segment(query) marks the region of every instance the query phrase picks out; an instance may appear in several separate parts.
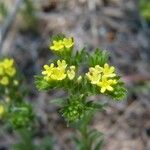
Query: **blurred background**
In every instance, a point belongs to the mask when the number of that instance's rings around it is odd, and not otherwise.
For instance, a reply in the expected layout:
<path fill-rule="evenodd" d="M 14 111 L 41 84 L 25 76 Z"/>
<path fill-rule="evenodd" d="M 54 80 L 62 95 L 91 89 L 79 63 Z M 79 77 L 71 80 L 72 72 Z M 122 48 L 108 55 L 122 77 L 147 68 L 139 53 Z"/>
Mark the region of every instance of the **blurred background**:
<path fill-rule="evenodd" d="M 109 105 L 105 111 L 97 113 L 91 124 L 92 127 L 104 133 L 105 142 L 103 146 L 103 150 L 146 150 L 150 149 L 150 0 L 0 0 L 0 56 L 10 56 L 14 58 L 19 69 L 23 75 L 29 92 L 28 98 L 33 104 L 37 117 L 38 115 L 39 123 L 36 133 L 31 136 L 27 135 L 29 141 L 35 144 L 43 142 L 53 145 L 53 148 L 47 148 L 47 150 L 68 150 L 74 149 L 74 145 L 71 140 L 74 130 L 67 127 L 65 122 L 59 113 L 59 108 L 49 102 L 54 97 L 60 97 L 64 95 L 63 91 L 46 93 L 37 91 L 34 84 L 34 75 L 38 74 L 43 66 L 53 55 L 48 48 L 52 35 L 63 33 L 70 37 L 73 36 L 75 40 L 75 49 L 79 51 L 82 47 L 86 46 L 90 52 L 98 47 L 109 52 L 111 57 L 110 62 L 117 67 L 117 71 L 122 75 L 128 90 L 128 96 L 123 102 L 117 102 L 105 97 L 97 96 L 97 99 L 109 101 Z M 13 132 L 4 129 L 0 134 L 0 150 L 4 150 L 11 149 L 12 145 L 20 140 L 19 136 Z M 26 145 L 30 144 L 26 141 L 24 146 L 24 150 L 31 150 Z M 25 135 L 23 140 L 27 140 Z"/>

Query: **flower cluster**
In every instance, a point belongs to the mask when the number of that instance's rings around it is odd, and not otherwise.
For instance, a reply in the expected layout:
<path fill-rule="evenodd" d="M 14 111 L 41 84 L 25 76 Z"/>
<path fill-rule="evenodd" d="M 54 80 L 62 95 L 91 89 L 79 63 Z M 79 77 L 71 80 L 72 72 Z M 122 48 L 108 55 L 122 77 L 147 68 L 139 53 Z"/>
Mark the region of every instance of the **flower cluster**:
<path fill-rule="evenodd" d="M 101 66 L 97 65 L 94 67 L 89 68 L 89 72 L 87 73 L 86 74 L 86 75 L 91 82 L 91 84 L 94 84 L 100 87 L 100 92 L 103 93 L 108 90 L 108 91 L 112 91 L 114 90 L 113 85 L 117 84 L 117 80 L 113 78 L 117 75 L 114 73 L 115 69 L 112 65 L 111 67 L 106 63 L 105 62 L 104 67 L 99 67 Z"/>
<path fill-rule="evenodd" d="M 55 67 L 54 63 L 51 63 L 50 66 L 46 65 L 44 65 L 44 69 L 46 69 L 41 73 L 44 75 L 44 79 L 49 82 L 52 81 L 59 81 L 65 79 L 67 77 L 71 80 L 73 80 L 75 76 L 75 66 L 70 66 L 68 70 L 67 69 L 67 64 L 65 60 L 58 60 L 57 63 L 57 67 Z"/>
<path fill-rule="evenodd" d="M 73 48 L 74 42 L 73 38 L 64 38 L 59 40 L 54 40 L 53 43 L 52 47 L 51 45 L 50 48 L 51 50 L 56 51 L 63 51 L 65 49 L 69 50 L 72 46 Z"/>
<path fill-rule="evenodd" d="M 52 38 L 52 46 L 50 46 L 50 49 L 59 53 L 55 53 L 58 58 L 53 61 L 58 63 L 52 63 L 49 65 L 44 65 L 44 69 L 41 75 L 36 76 L 36 81 L 35 79 L 36 87 L 40 90 L 61 89 L 68 90 L 68 96 L 64 102 L 59 101 L 55 101 L 56 104 L 61 105 L 61 111 L 65 119 L 69 122 L 75 122 L 80 120 L 88 111 L 98 109 L 103 107 L 99 103 L 88 101 L 89 96 L 102 93 L 110 96 L 114 99 L 119 100 L 125 97 L 126 93 L 126 90 L 123 83 L 120 78 L 115 72 L 115 68 L 108 65 L 108 57 L 107 52 L 97 49 L 91 54 L 84 48 L 80 51 L 72 51 L 74 44 L 73 38 L 67 38 L 64 36 L 59 35 Z M 89 70 L 87 73 L 84 71 L 88 66 Z M 50 82 L 52 81 L 60 81 L 58 82 Z"/>
<path fill-rule="evenodd" d="M 13 59 L 9 59 L 7 58 L 1 61 L 0 62 L 0 84 L 6 86 L 8 85 L 12 77 L 14 77 L 16 73 L 16 70 L 14 66 L 14 60 Z"/>

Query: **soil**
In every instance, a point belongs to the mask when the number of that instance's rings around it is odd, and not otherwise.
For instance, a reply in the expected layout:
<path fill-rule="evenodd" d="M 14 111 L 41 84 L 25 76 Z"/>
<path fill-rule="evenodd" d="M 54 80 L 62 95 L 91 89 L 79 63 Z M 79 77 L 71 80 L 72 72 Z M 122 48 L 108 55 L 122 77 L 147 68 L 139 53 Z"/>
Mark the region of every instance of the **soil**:
<path fill-rule="evenodd" d="M 34 80 L 33 76 L 39 73 L 42 67 L 53 55 L 48 48 L 49 42 L 52 36 L 58 33 L 64 33 L 69 36 L 73 36 L 76 44 L 75 49 L 79 50 L 86 45 L 87 49 L 91 52 L 98 47 L 109 52 L 111 57 L 110 62 L 117 67 L 118 74 L 122 74 L 128 90 L 128 96 L 124 101 L 118 102 L 114 101 L 109 98 L 98 96 L 94 98 L 96 100 L 109 101 L 109 105 L 105 111 L 97 113 L 91 124 L 91 128 L 95 128 L 104 133 L 105 142 L 103 146 L 103 150 L 146 150 L 150 149 L 150 66 L 150 27 L 147 26 L 147 22 L 140 16 L 138 6 L 138 0 L 54 0 L 38 0 L 33 3 L 36 9 L 35 14 L 37 20 L 33 27 L 29 27 L 22 15 L 18 13 L 3 44 L 2 54 L 14 57 L 19 69 L 24 75 L 30 92 L 28 98 L 33 104 L 40 121 L 39 130 L 34 139 L 35 143 L 39 141 L 49 134 L 54 138 L 54 149 L 59 150 L 69 150 L 75 148 L 71 140 L 74 130 L 67 127 L 65 122 L 59 113 L 59 108 L 49 103 L 55 97 L 61 97 L 65 95 L 63 91 L 42 92 L 38 92 L 34 84 Z M 10 146 L 13 142 L 17 141 L 17 136 L 6 133 L 0 138 L 0 150 L 11 149 Z M 10 1 L 6 0 L 7 6 L 11 11 Z"/>

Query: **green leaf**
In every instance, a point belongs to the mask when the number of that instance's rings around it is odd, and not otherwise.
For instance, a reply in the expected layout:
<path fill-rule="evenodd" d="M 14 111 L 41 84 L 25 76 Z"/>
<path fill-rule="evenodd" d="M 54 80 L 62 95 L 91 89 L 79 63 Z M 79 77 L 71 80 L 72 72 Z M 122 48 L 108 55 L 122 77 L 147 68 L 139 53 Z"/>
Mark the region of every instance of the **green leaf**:
<path fill-rule="evenodd" d="M 81 144 L 81 140 L 79 138 L 74 136 L 73 139 L 76 145 L 80 145 Z"/>
<path fill-rule="evenodd" d="M 64 99 L 58 98 L 57 99 L 53 99 L 49 101 L 51 102 L 49 103 L 57 105 L 58 106 L 63 107 L 65 103 Z"/>
<path fill-rule="evenodd" d="M 50 86 L 47 81 L 43 79 L 43 76 L 35 76 L 35 84 L 37 89 L 40 90 L 48 90 Z"/>
<path fill-rule="evenodd" d="M 95 140 L 101 136 L 100 132 L 99 132 L 95 129 L 91 129 L 93 130 L 90 130 L 88 134 L 89 134 L 89 138 L 91 141 Z"/>
<path fill-rule="evenodd" d="M 123 84 L 121 82 L 121 84 L 116 86 L 114 91 L 112 92 L 114 93 L 109 94 L 114 98 L 112 99 L 118 100 L 122 100 L 126 97 L 127 93 L 127 91 Z"/>
<path fill-rule="evenodd" d="M 40 150 L 53 150 L 53 141 L 51 137 L 50 136 L 46 136 L 46 138 L 45 136 L 41 144 L 39 145 L 37 145 L 37 149 Z"/>
<path fill-rule="evenodd" d="M 94 149 L 95 150 L 101 150 L 102 146 L 104 142 L 103 140 L 100 140 L 96 145 Z"/>
<path fill-rule="evenodd" d="M 108 62 L 108 52 L 104 51 L 101 51 L 101 50 L 97 48 L 94 52 L 94 53 L 88 55 L 89 65 L 89 66 L 93 67 L 92 66 L 94 67 L 96 65 L 104 66 L 104 64 Z"/>
<path fill-rule="evenodd" d="M 106 102 L 105 104 L 95 103 L 93 101 L 89 101 L 88 103 L 87 101 L 87 106 L 93 108 L 93 109 L 104 110 L 104 106 L 105 108 L 107 106 Z"/>
<path fill-rule="evenodd" d="M 71 59 L 72 66 L 73 65 L 79 66 L 83 61 L 85 64 L 88 54 L 87 56 L 87 52 L 85 48 L 84 48 L 81 50 L 76 52 L 75 54 Z"/>
<path fill-rule="evenodd" d="M 101 147 L 103 139 L 102 140 L 103 133 L 102 133 L 95 129 L 93 129 L 89 131 L 88 136 L 89 140 L 93 146 L 95 146 L 94 150 L 96 149 L 99 150 L 101 149 L 97 149 Z"/>
<path fill-rule="evenodd" d="M 32 141 L 33 139 L 33 134 L 32 136 L 33 133 L 32 132 L 27 130 L 28 129 L 24 129 L 22 130 L 18 130 L 20 135 L 20 139 L 19 142 L 12 145 L 12 149 L 15 150 L 26 150 L 27 149 L 26 145 L 27 147 L 28 145 L 28 150 L 36 150 L 35 145 Z"/>
<path fill-rule="evenodd" d="M 56 40 L 55 41 L 63 40 L 65 37 L 65 35 L 64 34 L 59 34 L 52 36 L 52 41 Z"/>

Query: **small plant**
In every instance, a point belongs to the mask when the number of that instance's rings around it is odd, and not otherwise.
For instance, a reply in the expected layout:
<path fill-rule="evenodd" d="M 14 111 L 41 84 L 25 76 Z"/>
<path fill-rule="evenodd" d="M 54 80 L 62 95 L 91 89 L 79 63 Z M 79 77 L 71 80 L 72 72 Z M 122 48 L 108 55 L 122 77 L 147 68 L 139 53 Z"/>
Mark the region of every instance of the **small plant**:
<path fill-rule="evenodd" d="M 75 42 L 73 38 L 68 38 L 63 35 L 57 35 L 52 38 L 52 42 L 49 48 L 55 53 L 57 57 L 56 59 L 50 60 L 50 64 L 44 65 L 41 75 L 36 76 L 35 79 L 36 87 L 41 90 L 64 89 L 68 94 L 64 99 L 60 99 L 52 100 L 52 102 L 60 106 L 60 112 L 66 121 L 68 125 L 77 128 L 80 133 L 80 140 L 76 137 L 75 139 L 78 149 L 83 150 L 99 150 L 101 146 L 102 142 L 101 133 L 95 130 L 90 129 L 88 126 L 93 116 L 97 110 L 103 110 L 105 105 L 97 101 L 90 101 L 88 98 L 93 95 L 104 94 L 109 96 L 118 101 L 123 99 L 126 95 L 126 90 L 123 83 L 120 78 L 117 74 L 114 67 L 108 64 L 108 55 L 106 51 L 102 51 L 97 48 L 93 53 L 89 54 L 84 47 L 81 51 L 73 51 Z"/>
<path fill-rule="evenodd" d="M 20 135 L 20 140 L 16 143 L 12 145 L 12 149 L 15 150 L 38 150 L 36 149 L 41 150 L 54 150 L 52 149 L 53 143 L 52 137 L 48 136 L 44 137 L 40 143 L 35 143 L 34 140 L 34 131 L 31 131 L 26 129 L 22 129 L 19 131 Z M 28 149 L 27 147 L 28 145 Z"/>
<path fill-rule="evenodd" d="M 22 80 L 21 75 L 15 66 L 14 61 L 12 58 L 2 58 L 4 59 L 0 59 L 0 116 L 1 126 L 5 128 L 2 129 L 11 129 L 14 131 L 16 131 L 19 137 L 19 141 L 18 141 L 14 144 L 11 145 L 11 149 L 16 150 L 26 150 L 28 145 L 28 149 L 33 150 L 38 150 L 36 149 L 43 150 L 52 150 L 52 139 L 50 136 L 46 136 L 46 137 L 42 139 L 41 143 L 39 144 L 34 143 L 34 135 L 36 132 L 34 129 L 35 120 L 35 115 L 33 112 L 33 108 L 31 104 L 26 100 L 26 95 L 27 93 L 26 88 Z"/>
<path fill-rule="evenodd" d="M 33 114 L 32 107 L 29 103 L 25 101 L 25 97 L 26 93 L 25 89 L 23 88 L 21 79 L 19 79 L 19 73 L 16 68 L 14 64 L 14 60 L 10 58 L 0 59 L 0 120 L 9 125 L 11 128 L 15 129 L 27 127 L 27 129 L 30 125 L 34 115 Z"/>

